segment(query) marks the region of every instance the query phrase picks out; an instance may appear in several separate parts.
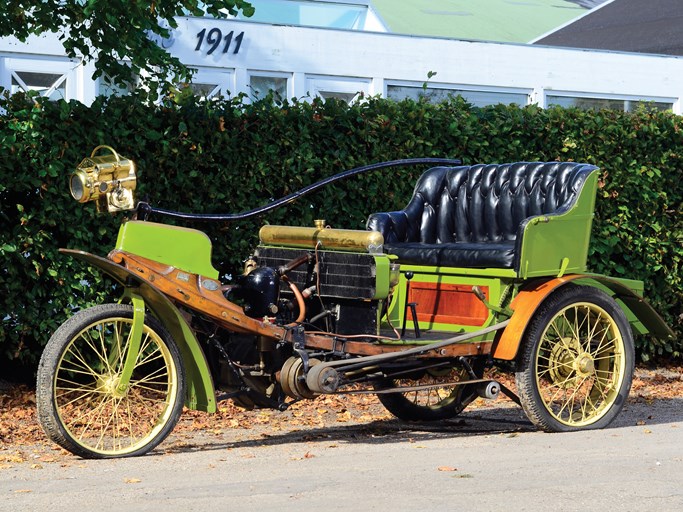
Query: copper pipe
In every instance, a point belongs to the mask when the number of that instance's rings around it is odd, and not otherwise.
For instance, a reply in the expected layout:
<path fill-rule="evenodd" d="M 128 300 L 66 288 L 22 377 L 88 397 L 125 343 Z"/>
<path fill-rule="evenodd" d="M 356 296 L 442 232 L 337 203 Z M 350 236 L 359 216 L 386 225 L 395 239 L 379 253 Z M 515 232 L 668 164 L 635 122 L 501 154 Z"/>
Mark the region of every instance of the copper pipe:
<path fill-rule="evenodd" d="M 294 283 L 291 282 L 285 275 L 280 278 L 287 283 L 296 298 L 299 309 L 299 315 L 295 321 L 286 326 L 289 327 L 299 324 L 305 319 L 306 312 L 306 308 L 304 299 L 301 293 Z"/>
<path fill-rule="evenodd" d="M 303 254 L 297 258 L 278 268 L 278 272 L 282 277 L 288 273 L 303 264 L 309 261 L 309 254 Z"/>

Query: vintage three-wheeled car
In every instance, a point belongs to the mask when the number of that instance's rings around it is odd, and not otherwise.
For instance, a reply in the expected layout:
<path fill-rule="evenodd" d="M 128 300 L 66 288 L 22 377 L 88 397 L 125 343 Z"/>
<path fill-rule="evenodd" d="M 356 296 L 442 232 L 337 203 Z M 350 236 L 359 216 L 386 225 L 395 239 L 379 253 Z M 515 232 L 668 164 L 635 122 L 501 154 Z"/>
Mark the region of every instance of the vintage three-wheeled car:
<path fill-rule="evenodd" d="M 245 408 L 268 407 L 283 410 L 296 401 L 333 393 L 375 393 L 388 411 L 405 421 L 432 421 L 453 418 L 478 397 L 494 399 L 501 391 L 520 403 L 529 419 L 541 429 L 554 432 L 606 427 L 619 413 L 629 393 L 634 365 L 633 332 L 668 337 L 672 333 L 643 298 L 643 283 L 588 273 L 586 264 L 599 170 L 593 165 L 570 162 L 536 162 L 466 165 L 446 159 L 412 159 L 372 165 L 343 172 L 259 209 L 240 214 L 210 215 L 172 212 L 134 201 L 135 164 L 106 146 L 96 148 L 71 177 L 71 194 L 80 202 L 95 201 L 101 211 L 134 210 L 133 219 L 123 221 L 114 248 L 105 258 L 71 249 L 62 251 L 111 276 L 124 290 L 120 302 L 80 310 L 56 331 L 45 348 L 37 377 L 38 418 L 50 439 L 83 458 L 146 454 L 170 433 L 185 407 L 216 412 L 217 398 L 228 397 Z M 150 221 L 169 218 L 227 222 L 265 213 L 338 180 L 379 168 L 431 164 L 418 180 L 412 197 L 403 210 L 369 214 L 366 230 L 337 229 L 320 220 L 313 226 L 262 226 L 259 244 L 246 260 L 243 275 L 227 283 L 212 265 L 210 239 L 201 231 Z M 516 392 L 486 376 L 486 367 L 498 363 L 515 370 Z"/>

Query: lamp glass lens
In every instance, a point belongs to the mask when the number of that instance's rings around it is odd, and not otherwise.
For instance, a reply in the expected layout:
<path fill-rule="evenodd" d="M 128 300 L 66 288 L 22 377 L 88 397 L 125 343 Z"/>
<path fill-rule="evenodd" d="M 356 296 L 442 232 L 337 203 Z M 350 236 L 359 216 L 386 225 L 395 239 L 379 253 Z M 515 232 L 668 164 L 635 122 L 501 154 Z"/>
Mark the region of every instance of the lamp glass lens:
<path fill-rule="evenodd" d="M 85 192 L 84 188 L 84 184 L 82 178 L 79 174 L 76 173 L 71 176 L 70 183 L 70 190 L 73 198 L 80 202 L 83 200 Z"/>

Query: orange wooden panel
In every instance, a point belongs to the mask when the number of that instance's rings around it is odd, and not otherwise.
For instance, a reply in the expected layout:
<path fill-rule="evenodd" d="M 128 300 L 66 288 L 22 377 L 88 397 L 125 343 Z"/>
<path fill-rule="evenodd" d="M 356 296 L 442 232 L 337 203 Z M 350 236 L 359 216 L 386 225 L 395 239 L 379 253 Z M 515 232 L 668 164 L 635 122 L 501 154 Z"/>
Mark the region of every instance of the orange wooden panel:
<path fill-rule="evenodd" d="M 408 302 L 415 302 L 418 321 L 428 323 L 435 323 L 474 326 L 481 326 L 488 317 L 489 312 L 484 304 L 473 294 L 471 286 L 463 285 L 411 281 Z M 487 300 L 489 296 L 489 287 L 481 287 Z"/>

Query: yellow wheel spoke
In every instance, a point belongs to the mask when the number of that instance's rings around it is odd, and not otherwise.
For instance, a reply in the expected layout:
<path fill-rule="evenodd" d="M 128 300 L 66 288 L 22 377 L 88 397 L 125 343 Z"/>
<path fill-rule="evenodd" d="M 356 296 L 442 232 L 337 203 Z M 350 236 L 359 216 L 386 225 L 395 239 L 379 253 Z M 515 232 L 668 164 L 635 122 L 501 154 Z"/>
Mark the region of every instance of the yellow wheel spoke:
<path fill-rule="evenodd" d="M 114 333 L 116 352 L 112 352 L 111 357 L 115 358 L 110 361 L 110 367 L 114 372 L 113 367 L 117 373 L 121 371 L 122 365 L 122 357 L 123 353 L 122 338 L 122 333 L 125 324 L 122 322 L 118 322 L 114 329 Z"/>
<path fill-rule="evenodd" d="M 114 371 L 118 374 L 121 373 L 125 362 L 125 359 L 129 346 L 128 342 L 123 341 L 122 335 L 123 327 L 120 333 L 117 329 L 116 341 L 118 354 L 116 359 L 116 363 Z M 128 336 L 126 336 L 126 340 L 128 340 Z"/>
<path fill-rule="evenodd" d="M 54 397 L 59 398 L 63 396 L 72 395 L 75 393 L 80 393 L 80 396 L 86 396 L 98 394 L 104 394 L 105 392 L 93 387 L 68 387 L 60 386 L 55 388 L 57 392 L 62 392 L 60 393 L 56 393 Z"/>
<path fill-rule="evenodd" d="M 62 392 L 56 395 L 57 399 L 61 396 L 71 395 L 77 392 L 84 395 L 97 394 L 105 393 L 104 392 L 92 387 L 85 387 L 81 386 L 75 387 L 70 387 L 60 386 L 55 388 L 57 392 Z"/>
<path fill-rule="evenodd" d="M 165 397 L 168 394 L 166 390 L 161 390 L 144 386 L 136 386 L 135 389 L 138 392 L 142 391 L 146 391 L 152 393 L 156 395 L 160 395 Z M 156 399 L 145 396 L 140 395 L 139 398 L 141 400 L 156 400 Z"/>
<path fill-rule="evenodd" d="M 151 342 L 150 337 L 148 332 L 142 339 L 141 342 L 138 357 L 146 352 Z M 156 348 L 152 349 L 153 353 L 155 351 L 159 349 L 155 347 Z"/>
<path fill-rule="evenodd" d="M 87 384 L 85 383 L 74 381 L 70 379 L 61 376 L 57 376 L 55 384 L 57 388 L 61 382 L 62 383 L 76 386 L 96 388 L 96 379 L 91 381 Z"/>
<path fill-rule="evenodd" d="M 605 343 L 606 337 L 608 342 L 613 342 L 612 338 L 608 338 L 608 335 L 610 330 L 610 326 L 606 325 L 604 329 L 601 337 L 596 348 L 592 353 L 593 357 L 595 357 L 599 354 L 600 354 L 603 349 L 603 344 Z"/>
<path fill-rule="evenodd" d="M 566 315 L 566 310 L 562 315 L 563 319 L 564 317 L 564 322 L 569 328 L 571 335 L 574 340 L 579 340 L 580 338 L 579 334 L 580 330 L 580 327 L 578 323 L 578 315 L 576 309 L 574 312 L 574 325 L 572 325 L 572 322 L 568 319 Z"/>
<path fill-rule="evenodd" d="M 73 357 L 77 359 L 81 363 L 83 368 L 89 371 L 90 375 L 99 375 L 99 373 L 92 369 L 90 365 L 85 361 L 85 359 L 79 350 L 72 344 L 69 348 L 67 352 L 73 355 Z M 68 361 L 73 364 L 73 359 Z"/>
<path fill-rule="evenodd" d="M 62 367 L 59 373 L 60 375 L 66 373 L 80 375 L 84 375 L 93 378 L 93 380 L 97 380 L 98 374 L 88 371 L 78 370 L 73 368 L 67 367 Z M 58 378 L 63 379 L 63 376 Z"/>
<path fill-rule="evenodd" d="M 564 336 L 559 332 L 558 328 L 555 323 L 554 320 L 551 324 L 551 326 L 557 335 L 558 340 L 564 345 L 567 350 L 571 350 L 571 347 L 566 343 L 565 336 Z M 546 338 L 547 343 L 552 346 L 553 342 L 548 338 Z"/>
<path fill-rule="evenodd" d="M 161 406 L 165 406 L 167 402 L 166 401 L 164 396 L 164 399 L 160 398 L 153 398 L 140 396 L 136 396 L 136 400 L 139 401 L 139 406 L 144 406 L 146 411 L 151 411 L 150 407 Z"/>
<path fill-rule="evenodd" d="M 412 391 L 401 393 L 404 399 L 416 408 L 435 409 L 446 408 L 455 401 L 459 391 L 456 387 L 450 388 L 437 387 L 428 389 L 416 391 Z M 435 376 L 428 373 L 420 379 L 397 379 L 394 383 L 396 387 L 407 386 L 411 386 L 416 384 L 423 385 L 437 385 L 441 382 L 449 382 L 462 380 L 463 376 L 460 370 L 453 370 L 442 376 Z"/>
<path fill-rule="evenodd" d="M 586 405 L 590 405 L 591 409 L 591 411 L 597 411 L 599 406 L 599 404 L 593 401 L 591 394 L 592 393 L 589 393 L 586 398 Z M 589 415 L 587 414 L 583 416 L 587 417 Z"/>
<path fill-rule="evenodd" d="M 86 345 L 90 348 L 90 353 L 96 356 L 99 360 L 105 367 L 109 368 L 109 363 L 103 355 L 95 345 L 89 332 L 84 332 L 81 337 L 85 341 Z M 99 334 L 100 342 L 104 352 L 103 337 L 103 332 L 101 329 L 98 334 Z"/>
<path fill-rule="evenodd" d="M 574 310 L 574 320 L 576 323 L 576 340 L 581 341 L 581 329 L 585 322 L 586 326 L 586 332 L 589 333 L 586 337 L 586 342 L 589 343 L 591 338 L 590 334 L 591 326 L 590 312 L 588 309 L 586 312 L 587 314 L 582 315 L 581 324 L 579 327 L 579 307 L 577 306 Z"/>
<path fill-rule="evenodd" d="M 90 399 L 91 400 L 95 398 L 96 396 L 103 397 L 103 393 L 94 390 L 94 391 L 80 395 L 67 402 L 63 403 L 59 403 L 59 407 L 63 409 L 67 408 L 71 405 L 84 400 Z M 65 395 L 60 395 L 56 397 L 57 399 Z"/>
<path fill-rule="evenodd" d="M 600 321 L 602 317 L 602 312 L 598 312 L 598 317 L 596 318 L 592 331 L 589 327 L 588 332 L 588 340 L 593 340 L 596 336 L 596 331 L 600 324 Z M 587 314 L 586 317 L 589 317 L 589 314 Z"/>
<path fill-rule="evenodd" d="M 567 369 L 571 370 L 573 365 L 558 361 L 551 366 L 549 365 L 543 369 L 539 369 L 537 373 L 538 377 L 542 377 L 551 372 L 556 372 L 561 369 Z"/>
<path fill-rule="evenodd" d="M 581 410 L 581 418 L 582 420 L 590 415 L 595 409 L 590 398 L 590 393 L 588 393 L 582 403 Z M 591 407 L 590 411 L 588 410 L 589 404 Z"/>
<path fill-rule="evenodd" d="M 107 350 L 105 346 L 105 337 L 104 339 L 105 329 L 103 328 L 99 330 L 100 337 L 99 335 L 100 345 L 102 352 L 97 354 L 103 362 L 110 373 L 112 370 L 110 363 L 107 356 Z"/>
<path fill-rule="evenodd" d="M 168 370 L 164 367 L 160 367 L 153 372 L 146 375 L 140 379 L 135 379 L 135 382 L 147 382 L 159 378 L 163 377 L 168 376 Z M 130 381 L 133 382 L 133 380 Z"/>
<path fill-rule="evenodd" d="M 592 360 L 596 361 L 612 360 L 615 356 L 615 354 L 611 354 L 601 357 L 597 357 Z M 600 370 L 603 371 L 605 370 Z"/>
<path fill-rule="evenodd" d="M 137 440 L 137 437 L 133 428 L 133 422 L 132 424 L 133 415 L 130 406 L 131 401 L 126 397 L 126 407 L 128 415 L 128 425 L 131 439 L 134 444 Z"/>
<path fill-rule="evenodd" d="M 141 366 L 144 364 L 148 364 L 155 361 L 159 360 L 163 360 L 164 356 L 163 355 L 159 350 L 156 350 L 144 356 L 144 358 L 139 361 L 138 362 L 136 366 L 137 367 Z"/>
<path fill-rule="evenodd" d="M 108 397 L 104 395 L 102 395 L 98 405 L 91 409 L 87 409 L 83 406 L 84 411 L 79 416 L 72 418 L 68 425 L 76 425 L 87 419 L 87 422 L 83 428 L 79 437 L 81 441 L 93 423 L 93 421 L 97 419 L 106 405 Z"/>
<path fill-rule="evenodd" d="M 108 428 L 112 423 L 116 416 L 116 412 L 117 408 L 120 403 L 120 399 L 112 398 L 111 399 L 112 411 L 108 418 L 106 423 L 101 424 L 100 431 L 100 435 L 94 447 L 99 448 L 102 444 L 103 440 L 108 430 Z M 116 429 L 111 429 L 114 431 Z"/>
<path fill-rule="evenodd" d="M 596 374 L 595 376 L 596 380 L 596 384 L 597 384 L 601 385 L 598 387 L 604 395 L 604 391 L 613 387 L 613 383 L 611 378 L 609 377 L 600 377 L 600 376 Z"/>
<path fill-rule="evenodd" d="M 576 395 L 587 378 L 583 378 L 583 379 L 579 385 L 574 390 L 570 396 L 565 400 L 564 404 L 561 408 L 556 415 L 558 418 L 561 417 L 562 413 L 565 409 L 571 402 L 572 406 L 571 410 L 573 410 Z"/>
<path fill-rule="evenodd" d="M 549 407 L 558 400 L 559 400 L 560 395 L 564 394 L 566 397 L 567 389 L 564 387 L 559 387 L 558 385 L 558 388 L 552 396 L 547 402 L 546 400 L 546 405 Z M 563 398 L 562 401 L 564 400 Z"/>
<path fill-rule="evenodd" d="M 558 395 L 563 392 L 566 392 L 567 387 L 562 384 L 566 384 L 573 380 L 573 377 L 569 377 L 563 382 L 557 383 L 553 383 L 548 386 L 548 388 L 557 388 L 557 390 L 552 396 L 550 400 L 545 403 L 552 403 L 556 400 Z"/>

